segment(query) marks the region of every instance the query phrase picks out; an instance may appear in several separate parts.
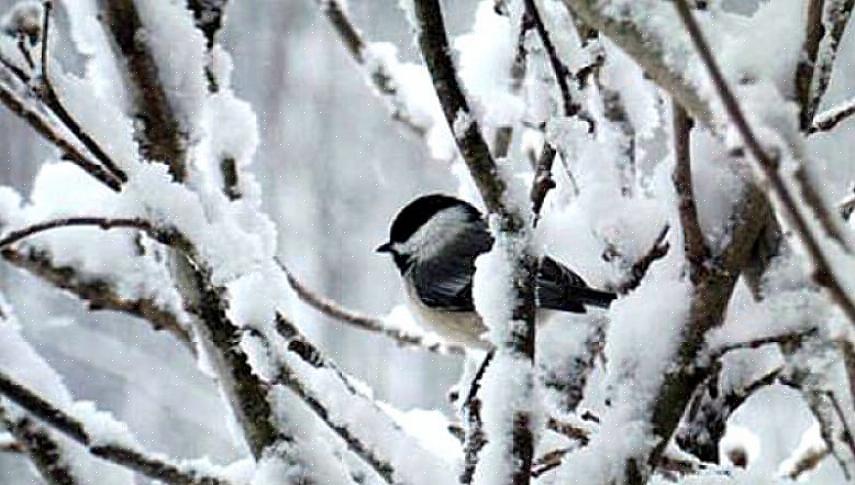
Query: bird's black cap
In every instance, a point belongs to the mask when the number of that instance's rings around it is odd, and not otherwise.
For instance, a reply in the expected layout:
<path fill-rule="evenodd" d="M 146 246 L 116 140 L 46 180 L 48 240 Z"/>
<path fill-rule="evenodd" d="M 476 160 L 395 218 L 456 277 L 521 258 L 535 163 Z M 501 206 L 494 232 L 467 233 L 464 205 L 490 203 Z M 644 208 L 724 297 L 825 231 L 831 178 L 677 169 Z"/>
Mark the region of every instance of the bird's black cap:
<path fill-rule="evenodd" d="M 474 206 L 460 199 L 442 194 L 430 194 L 416 199 L 411 202 L 400 211 L 393 222 L 390 231 L 390 242 L 377 248 L 378 252 L 388 252 L 390 243 L 401 243 L 406 241 L 425 223 L 439 211 L 453 207 L 461 207 L 469 213 L 473 220 L 481 218 L 481 214 Z"/>

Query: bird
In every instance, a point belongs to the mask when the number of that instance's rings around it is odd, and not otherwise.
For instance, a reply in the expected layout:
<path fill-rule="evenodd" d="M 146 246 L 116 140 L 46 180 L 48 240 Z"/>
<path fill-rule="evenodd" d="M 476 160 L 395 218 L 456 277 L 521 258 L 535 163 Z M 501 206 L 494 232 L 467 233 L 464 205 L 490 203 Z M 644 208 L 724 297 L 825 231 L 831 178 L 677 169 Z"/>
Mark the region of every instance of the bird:
<path fill-rule="evenodd" d="M 376 248 L 377 252 L 390 254 L 403 280 L 408 305 L 417 322 L 424 328 L 434 331 L 447 341 L 476 349 L 490 349 L 490 344 L 484 338 L 486 327 L 476 312 L 472 294 L 475 260 L 481 255 L 491 250 L 494 241 L 482 213 L 470 203 L 449 195 L 436 193 L 418 197 L 400 210 L 391 224 L 388 241 Z M 585 313 L 588 306 L 608 308 L 617 295 L 611 292 L 593 289 L 577 274 L 551 257 L 543 256 L 535 284 L 536 305 L 540 309 L 577 313 Z"/>

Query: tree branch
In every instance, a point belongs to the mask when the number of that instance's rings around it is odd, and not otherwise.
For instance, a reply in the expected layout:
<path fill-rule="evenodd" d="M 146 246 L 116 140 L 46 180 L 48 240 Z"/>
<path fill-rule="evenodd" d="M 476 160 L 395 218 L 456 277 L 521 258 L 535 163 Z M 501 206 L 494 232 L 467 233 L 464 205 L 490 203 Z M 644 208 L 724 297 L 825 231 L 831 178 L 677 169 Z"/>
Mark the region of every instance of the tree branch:
<path fill-rule="evenodd" d="M 817 114 L 807 131 L 810 134 L 832 130 L 839 123 L 847 119 L 855 113 L 855 98 L 851 98 L 836 106 Z"/>
<path fill-rule="evenodd" d="M 360 329 L 380 334 L 391 339 L 402 347 L 415 348 L 438 354 L 457 355 L 465 355 L 465 347 L 456 344 L 436 342 L 431 342 L 424 335 L 412 334 L 400 329 L 390 327 L 381 319 L 359 314 L 343 307 L 333 301 L 316 294 L 296 278 L 279 258 L 275 258 L 275 262 L 284 273 L 290 286 L 301 300 L 316 310 L 330 318 Z"/>
<path fill-rule="evenodd" d="M 282 384 L 288 388 L 309 407 L 312 412 L 333 432 L 345 442 L 349 450 L 359 457 L 387 483 L 400 483 L 400 475 L 393 461 L 382 454 L 376 443 L 370 443 L 361 431 L 363 426 L 374 424 L 364 420 L 356 426 L 343 420 L 336 411 L 329 408 L 300 373 L 285 362 L 280 361 L 275 384 Z M 370 396 L 366 396 L 351 383 L 350 378 L 300 333 L 296 326 L 280 313 L 276 314 L 276 331 L 285 340 L 287 351 L 294 354 L 305 363 L 315 369 L 329 372 L 348 394 L 348 399 L 367 404 L 377 416 L 381 416 L 390 428 L 400 434 L 395 441 L 400 445 L 406 440 L 401 429 L 374 401 Z"/>
<path fill-rule="evenodd" d="M 115 192 L 119 192 L 121 188 L 121 181 L 98 164 L 92 161 L 55 129 L 43 115 L 30 107 L 4 83 L 0 81 L 0 102 L 4 105 L 14 114 L 29 124 L 43 138 L 54 145 L 62 152 L 65 158 L 76 165 Z"/>
<path fill-rule="evenodd" d="M 810 1 L 821 4 L 819 8 L 821 16 L 820 20 L 821 26 L 816 27 L 821 33 L 821 38 L 818 42 L 817 52 L 814 56 L 817 65 L 812 67 L 812 77 L 806 106 L 803 110 L 803 115 L 801 119 L 801 126 L 803 130 L 808 130 L 830 82 L 837 53 L 848 22 L 855 4 L 855 0 L 830 1 L 828 2 L 817 0 Z M 830 26 L 830 30 L 826 31 L 824 26 Z"/>
<path fill-rule="evenodd" d="M 843 312 L 852 325 L 855 326 L 855 303 L 839 283 L 818 240 L 814 236 L 805 217 L 798 208 L 796 201 L 789 191 L 778 170 L 778 163 L 761 146 L 725 80 L 685 0 L 675 0 L 674 5 L 709 73 L 728 115 L 751 153 L 753 159 L 768 180 L 771 191 L 778 200 L 780 207 L 789 221 L 814 266 L 814 280 L 827 290 L 832 300 Z"/>
<path fill-rule="evenodd" d="M 391 113 L 392 119 L 409 132 L 423 139 L 430 128 L 413 117 L 409 110 L 406 100 L 399 95 L 399 80 L 395 78 L 395 73 L 388 68 L 383 62 L 369 62 L 368 42 L 364 39 L 362 34 L 349 18 L 343 4 L 338 0 L 315 0 L 319 7 L 355 63 L 360 67 L 380 97 L 385 100 Z"/>
<path fill-rule="evenodd" d="M 161 458 L 156 458 L 144 452 L 115 443 L 106 444 L 98 443 L 87 430 L 84 424 L 53 405 L 0 371 L 0 393 L 52 428 L 84 446 L 94 455 L 142 474 L 152 479 L 178 485 L 227 485 L 228 481 L 191 468 L 187 464 L 173 464 Z"/>
<path fill-rule="evenodd" d="M 807 7 L 805 37 L 800 58 L 795 71 L 795 83 L 796 99 L 800 107 L 800 124 L 802 129 L 806 130 L 810 124 L 813 114 L 812 110 L 816 108 L 812 103 L 813 80 L 816 69 L 816 62 L 821 40 L 825 35 L 825 29 L 823 15 L 825 0 L 808 0 Z"/>
<path fill-rule="evenodd" d="M 80 481 L 71 468 L 64 460 L 63 451 L 58 443 L 45 427 L 41 426 L 33 420 L 26 416 L 16 419 L 10 417 L 0 401 L 0 420 L 20 445 L 23 453 L 27 455 L 42 478 L 50 485 L 78 485 Z"/>
<path fill-rule="evenodd" d="M 135 136 L 140 146 L 140 151 L 146 160 L 166 163 L 169 167 L 170 172 L 175 181 L 183 181 L 187 176 L 186 130 L 177 119 L 159 77 L 159 67 L 151 52 L 144 36 L 138 34 L 144 28 L 133 0 L 98 0 L 101 14 L 100 18 L 111 35 L 117 49 L 123 60 L 130 90 L 134 99 L 135 111 L 134 115 L 140 122 Z"/>
<path fill-rule="evenodd" d="M 82 226 L 95 227 L 105 230 L 117 228 L 129 228 L 143 231 L 157 241 L 170 246 L 175 244 L 175 239 L 180 237 L 176 231 L 162 229 L 152 225 L 149 221 L 139 218 L 114 218 L 92 217 L 70 217 L 51 220 L 35 224 L 9 233 L 4 237 L 0 238 L 0 249 L 4 249 L 27 238 L 45 231 L 66 227 L 77 227 Z"/>
<path fill-rule="evenodd" d="M 0 251 L 0 255 L 9 263 L 45 281 L 58 289 L 67 291 L 88 304 L 88 308 L 93 311 L 110 310 L 124 313 L 147 320 L 156 331 L 164 330 L 169 333 L 185 346 L 195 356 L 196 350 L 191 333 L 180 320 L 178 316 L 151 299 L 145 298 L 135 300 L 123 298 L 112 284 L 103 279 L 83 277 L 74 267 L 54 265 L 48 253 L 31 248 L 20 250 L 7 248 Z"/>
<path fill-rule="evenodd" d="M 630 266 L 625 279 L 617 285 L 610 289 L 622 295 L 625 295 L 636 289 L 641 283 L 653 263 L 665 257 L 670 249 L 670 245 L 666 240 L 666 236 L 670 230 L 670 226 L 665 225 L 647 252 Z"/>
<path fill-rule="evenodd" d="M 606 34 L 644 69 L 645 74 L 675 98 L 695 119 L 708 126 L 713 126 L 713 112 L 705 100 L 699 96 L 693 82 L 682 72 L 667 63 L 669 56 L 665 55 L 666 47 L 661 39 L 642 30 L 629 16 L 617 18 L 604 14 L 601 10 L 601 2 L 594 0 L 562 0 L 566 7 L 586 24 Z"/>
<path fill-rule="evenodd" d="M 529 484 L 536 437 L 534 433 L 535 420 L 529 403 L 534 397 L 533 365 L 535 348 L 535 294 L 534 287 L 538 266 L 538 259 L 532 254 L 528 229 L 528 213 L 521 207 L 508 205 L 508 183 L 501 175 L 462 89 L 452 59 L 442 11 L 439 0 L 415 0 L 415 15 L 417 22 L 417 41 L 430 73 L 447 122 L 452 131 L 463 158 L 489 212 L 497 218 L 499 239 L 492 251 L 503 251 L 502 255 L 513 268 L 512 279 L 513 309 L 510 321 L 487 322 L 488 326 L 494 325 L 496 350 L 496 361 L 521 373 L 516 387 L 507 397 L 513 401 L 505 415 L 495 417 L 495 422 L 485 424 L 508 427 L 510 436 L 488 436 L 485 452 L 500 453 L 509 464 L 509 475 L 493 479 L 516 485 Z"/>
<path fill-rule="evenodd" d="M 691 163 L 691 138 L 692 121 L 684 109 L 677 102 L 672 102 L 674 149 L 675 166 L 672 176 L 674 186 L 678 199 L 678 209 L 683 235 L 685 256 L 689 264 L 689 274 L 693 283 L 697 283 L 708 265 L 709 251 L 699 220 L 693 189 Z"/>
<path fill-rule="evenodd" d="M 101 147 L 80 125 L 63 104 L 59 98 L 48 75 L 48 63 L 49 59 L 48 52 L 48 37 L 52 7 L 52 1 L 46 0 L 43 3 L 43 21 L 41 45 L 42 46 L 40 83 L 36 90 L 39 98 L 75 137 L 103 166 L 107 171 L 122 183 L 127 182 L 127 176 Z"/>

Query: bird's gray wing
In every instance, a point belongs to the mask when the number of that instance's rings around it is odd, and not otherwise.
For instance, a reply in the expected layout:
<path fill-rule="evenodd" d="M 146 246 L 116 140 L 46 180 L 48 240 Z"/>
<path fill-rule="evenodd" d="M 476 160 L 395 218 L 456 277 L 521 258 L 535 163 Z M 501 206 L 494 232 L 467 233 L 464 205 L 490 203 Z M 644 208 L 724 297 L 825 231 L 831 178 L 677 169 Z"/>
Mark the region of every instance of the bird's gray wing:
<path fill-rule="evenodd" d="M 587 284 L 581 277 L 565 266 L 548 257 L 544 257 L 541 263 L 540 270 L 538 275 L 536 292 L 538 307 L 578 313 L 586 313 L 585 305 L 592 305 L 607 308 L 616 297 L 614 293 L 592 289 Z"/>
<path fill-rule="evenodd" d="M 424 304 L 430 307 L 451 311 L 474 311 L 474 303 L 472 297 L 472 280 L 475 269 L 475 259 L 481 254 L 490 250 L 493 241 L 483 221 L 475 230 L 471 230 L 452 241 L 441 250 L 441 256 L 412 265 L 409 276 L 416 292 Z"/>

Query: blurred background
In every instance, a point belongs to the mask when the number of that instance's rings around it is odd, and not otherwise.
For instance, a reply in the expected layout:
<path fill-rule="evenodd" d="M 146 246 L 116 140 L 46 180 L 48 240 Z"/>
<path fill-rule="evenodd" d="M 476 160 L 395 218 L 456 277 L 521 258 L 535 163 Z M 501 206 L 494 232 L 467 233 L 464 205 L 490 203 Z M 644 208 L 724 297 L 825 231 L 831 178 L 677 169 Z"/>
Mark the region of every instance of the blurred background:
<path fill-rule="evenodd" d="M 422 142 L 399 131 L 363 79 L 312 0 L 229 1 L 227 21 L 219 39 L 234 58 L 233 89 L 256 109 L 262 140 L 252 168 L 263 185 L 267 212 L 279 226 L 280 256 L 306 285 L 354 310 L 382 315 L 401 302 L 402 293 L 394 264 L 372 250 L 386 238 L 391 217 L 410 199 L 430 191 L 456 192 L 458 185 L 445 162 L 432 160 Z M 152 332 L 146 324 L 112 313 L 87 313 L 78 301 L 0 263 L 0 287 L 14 306 L 28 339 L 63 376 L 76 398 L 95 401 L 127 423 L 147 447 L 180 457 L 208 456 L 223 464 L 244 454 L 223 424 L 227 412 L 213 383 L 199 372 L 185 350 L 166 334 Z M 346 370 L 370 384 L 379 398 L 405 409 L 415 407 L 447 409 L 446 390 L 456 381 L 462 362 L 458 357 L 441 357 L 401 349 L 384 338 L 340 326 L 294 300 L 289 311 L 299 325 Z M 0 184 L 10 185 L 27 195 L 40 164 L 54 152 L 6 110 L 0 110 Z M 394 42 L 405 60 L 415 60 L 417 55 L 407 23 L 394 0 L 350 0 L 352 17 L 371 40 Z M 833 104 L 845 98 L 855 73 L 851 34 L 846 36 L 826 103 Z M 476 0 L 453 0 L 445 2 L 451 35 L 463 32 L 473 19 Z M 36 483 L 20 460 L 0 453 L 0 484 Z M 818 155 L 852 147 L 827 144 L 821 135 L 813 138 L 810 147 Z M 745 14 L 756 8 L 755 0 L 733 0 L 721 2 Z M 0 0 L 0 14 L 15 1 Z"/>

